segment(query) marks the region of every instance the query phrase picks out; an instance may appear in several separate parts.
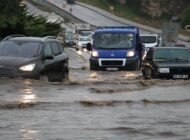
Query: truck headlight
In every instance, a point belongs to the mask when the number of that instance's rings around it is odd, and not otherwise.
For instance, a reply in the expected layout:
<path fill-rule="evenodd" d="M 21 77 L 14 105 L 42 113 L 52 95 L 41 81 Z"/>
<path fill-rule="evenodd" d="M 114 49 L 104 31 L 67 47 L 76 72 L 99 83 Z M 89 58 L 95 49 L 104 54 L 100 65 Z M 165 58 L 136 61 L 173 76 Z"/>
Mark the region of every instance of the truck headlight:
<path fill-rule="evenodd" d="M 127 57 L 133 57 L 135 54 L 135 52 L 131 50 L 130 50 L 128 51 L 127 52 Z"/>
<path fill-rule="evenodd" d="M 30 65 L 26 65 L 19 68 L 21 71 L 33 71 L 35 67 L 35 64 L 28 64 Z"/>
<path fill-rule="evenodd" d="M 170 73 L 170 69 L 168 68 L 158 68 L 158 72 L 161 73 Z"/>
<path fill-rule="evenodd" d="M 94 50 L 91 52 L 93 58 L 94 57 L 98 57 L 99 56 L 98 51 Z"/>

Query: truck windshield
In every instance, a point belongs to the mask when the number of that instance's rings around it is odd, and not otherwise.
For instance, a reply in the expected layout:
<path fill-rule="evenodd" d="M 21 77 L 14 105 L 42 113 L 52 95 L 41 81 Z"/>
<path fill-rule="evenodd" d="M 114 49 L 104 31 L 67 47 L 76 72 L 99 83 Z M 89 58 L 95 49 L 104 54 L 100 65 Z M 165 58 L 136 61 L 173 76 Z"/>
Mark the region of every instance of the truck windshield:
<path fill-rule="evenodd" d="M 129 33 L 106 33 L 102 34 L 96 34 L 94 37 L 94 47 L 98 49 L 126 49 L 133 48 L 134 36 L 133 34 Z"/>

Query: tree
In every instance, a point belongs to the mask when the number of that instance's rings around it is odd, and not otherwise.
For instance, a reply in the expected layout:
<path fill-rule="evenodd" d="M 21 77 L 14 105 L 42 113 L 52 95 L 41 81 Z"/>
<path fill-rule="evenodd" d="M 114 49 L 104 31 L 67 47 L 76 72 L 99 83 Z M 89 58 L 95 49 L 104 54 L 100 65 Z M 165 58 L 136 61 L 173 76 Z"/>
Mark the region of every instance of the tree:
<path fill-rule="evenodd" d="M 61 27 L 59 23 L 47 23 L 47 21 L 45 17 L 31 15 L 26 12 L 26 6 L 22 4 L 22 0 L 1 0 L 0 5 L 0 38 L 3 38 L 9 35 L 14 34 L 24 34 L 28 36 L 45 36 L 50 35 L 55 36 L 61 31 Z"/>
<path fill-rule="evenodd" d="M 183 14 L 182 21 L 182 27 L 185 27 L 186 25 L 190 25 L 190 5 L 189 7 L 185 9 Z"/>

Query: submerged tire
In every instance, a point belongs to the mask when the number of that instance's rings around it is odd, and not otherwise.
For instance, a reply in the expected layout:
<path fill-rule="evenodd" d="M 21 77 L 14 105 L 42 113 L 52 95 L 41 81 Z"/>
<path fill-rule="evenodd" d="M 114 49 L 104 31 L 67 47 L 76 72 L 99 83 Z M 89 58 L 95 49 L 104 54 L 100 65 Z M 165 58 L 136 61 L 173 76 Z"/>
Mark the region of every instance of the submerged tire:
<path fill-rule="evenodd" d="M 61 72 L 57 73 L 56 72 L 52 72 L 48 74 L 48 81 L 51 82 L 62 82 L 63 78 L 63 77 Z"/>
<path fill-rule="evenodd" d="M 151 79 L 152 77 L 152 70 L 150 68 L 146 68 L 142 70 L 143 77 L 146 79 Z"/>
<path fill-rule="evenodd" d="M 137 61 L 137 62 L 128 66 L 128 70 L 130 70 L 135 71 L 140 69 L 140 61 Z"/>
<path fill-rule="evenodd" d="M 94 65 L 91 63 L 90 64 L 90 70 L 98 70 L 98 67 Z"/>

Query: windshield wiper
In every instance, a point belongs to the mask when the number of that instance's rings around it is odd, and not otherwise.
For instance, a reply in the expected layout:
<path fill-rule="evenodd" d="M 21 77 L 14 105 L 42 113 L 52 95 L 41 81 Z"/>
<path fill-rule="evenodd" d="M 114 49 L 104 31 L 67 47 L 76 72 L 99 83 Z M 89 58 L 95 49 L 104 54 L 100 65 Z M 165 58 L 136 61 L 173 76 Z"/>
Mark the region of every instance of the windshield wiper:
<path fill-rule="evenodd" d="M 161 57 L 159 58 L 155 58 L 156 60 L 161 61 L 170 61 L 168 60 L 170 59 Z"/>
<path fill-rule="evenodd" d="M 105 49 L 106 50 L 107 49 L 108 50 L 113 48 L 108 48 L 100 46 L 96 46 L 97 49 Z"/>

